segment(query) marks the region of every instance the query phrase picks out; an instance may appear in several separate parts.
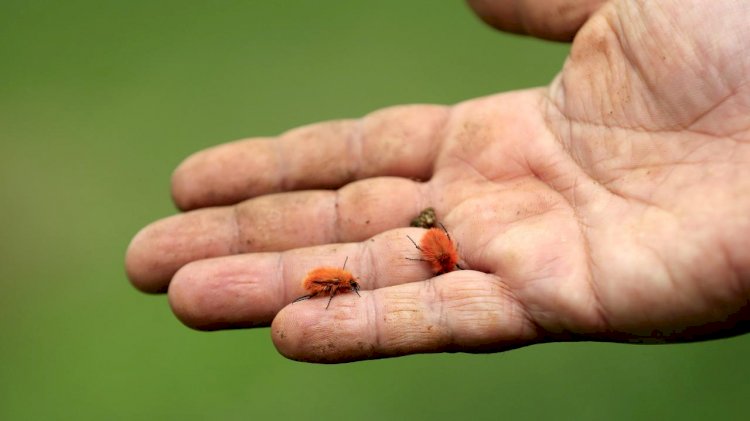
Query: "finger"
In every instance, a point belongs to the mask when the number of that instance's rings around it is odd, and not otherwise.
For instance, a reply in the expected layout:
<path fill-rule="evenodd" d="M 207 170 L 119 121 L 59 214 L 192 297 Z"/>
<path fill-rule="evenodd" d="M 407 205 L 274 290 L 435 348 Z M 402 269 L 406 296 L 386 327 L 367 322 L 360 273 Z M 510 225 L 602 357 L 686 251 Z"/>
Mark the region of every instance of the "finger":
<path fill-rule="evenodd" d="M 201 207 L 233 204 L 248 198 L 275 192 L 309 189 L 334 189 L 354 180 L 378 176 L 396 176 L 420 179 L 430 178 L 442 126 L 447 118 L 447 107 L 422 105 L 389 108 L 371 114 L 360 120 L 349 120 L 321 123 L 303 127 L 285 133 L 278 138 L 261 138 L 245 140 L 218 146 L 195 154 L 186 159 L 174 172 L 172 183 L 173 198 L 179 207 L 186 210 Z"/>
<path fill-rule="evenodd" d="M 418 252 L 408 240 L 406 235 L 419 235 L 423 230 L 412 228 L 387 231 L 361 243 L 336 244 L 292 250 L 282 253 L 258 253 L 202 260 L 184 266 L 174 277 L 169 288 L 169 300 L 175 314 L 185 324 L 196 329 L 209 330 L 268 325 L 278 311 L 306 293 L 301 284 L 307 273 L 312 269 L 323 266 L 340 267 L 348 258 L 346 268 L 355 276 L 363 291 L 399 284 L 424 280 L 432 276 L 427 265 L 406 259 L 419 256 Z M 317 300 L 309 300 L 323 309 L 326 305 Z M 337 306 L 340 298 L 336 295 L 331 307 Z"/>
<path fill-rule="evenodd" d="M 142 291 L 154 293 L 166 291 L 168 281 L 179 267 L 188 262 L 201 258 L 231 254 L 235 252 L 235 242 L 225 240 L 232 237 L 232 227 L 235 219 L 233 214 L 223 209 L 216 208 L 183 215 L 176 215 L 153 223 L 139 231 L 131 241 L 126 252 L 125 265 L 126 274 L 134 286 Z"/>
<path fill-rule="evenodd" d="M 311 191 L 274 194 L 249 200 L 232 207 L 201 209 L 163 219 L 148 226 L 136 235 L 129 246 L 126 257 L 126 271 L 133 284 L 144 292 L 164 292 L 170 279 L 180 267 L 195 260 L 241 253 L 285 250 L 320 244 L 360 241 L 386 230 L 408 225 L 410 221 L 425 205 L 423 184 L 405 179 L 384 177 L 365 180 L 350 184 L 337 191 Z"/>
<path fill-rule="evenodd" d="M 469 4 L 481 19 L 492 26 L 504 31 L 530 35 L 542 38 L 559 41 L 571 41 L 579 29 L 587 20 L 607 0 L 468 0 Z"/>
<path fill-rule="evenodd" d="M 288 358 L 309 362 L 332 363 L 433 352 L 482 352 L 497 351 L 530 344 L 540 339 L 540 334 L 532 321 L 501 280 L 491 275 L 466 270 L 453 272 L 427 281 L 400 285 L 362 293 L 362 299 L 346 295 L 327 311 L 315 302 L 303 302 L 285 307 L 272 322 L 272 338 L 277 349 Z"/>

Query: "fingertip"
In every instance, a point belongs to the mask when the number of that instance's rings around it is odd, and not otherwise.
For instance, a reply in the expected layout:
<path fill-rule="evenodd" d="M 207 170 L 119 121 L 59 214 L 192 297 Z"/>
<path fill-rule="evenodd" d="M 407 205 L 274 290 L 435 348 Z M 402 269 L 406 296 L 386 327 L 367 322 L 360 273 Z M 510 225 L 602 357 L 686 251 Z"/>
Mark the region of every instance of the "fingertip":
<path fill-rule="evenodd" d="M 174 215 L 152 223 L 139 231 L 131 241 L 126 252 L 125 261 L 126 273 L 132 284 L 141 291 L 153 293 L 158 292 L 165 292 L 173 275 L 184 265 L 193 261 L 232 254 L 237 247 L 232 242 L 236 235 L 233 220 L 233 214 L 221 208 L 209 208 L 178 215 Z"/>
<path fill-rule="evenodd" d="M 271 325 L 271 337 L 274 345 L 279 353 L 288 359 L 297 360 L 293 351 L 298 348 L 296 342 L 291 334 L 290 329 L 293 329 L 296 323 L 292 320 L 290 320 L 290 313 L 287 309 L 292 305 L 297 305 L 297 303 L 292 303 L 290 306 L 284 307 L 274 318 Z"/>
<path fill-rule="evenodd" d="M 168 293 L 170 306 L 176 317 L 188 327 L 199 330 L 211 330 L 268 326 L 281 305 L 278 288 L 269 288 L 269 273 L 277 259 L 270 253 L 269 255 L 255 255 L 252 260 L 243 255 L 222 257 L 190 262 L 179 269 L 170 282 Z"/>
<path fill-rule="evenodd" d="M 292 360 L 312 362 L 311 358 L 305 350 L 303 343 L 310 330 L 315 328 L 315 323 L 313 323 L 315 310 L 310 305 L 310 303 L 318 300 L 306 300 L 288 305 L 279 312 L 272 321 L 271 328 L 272 341 L 278 352 L 285 357 Z"/>
<path fill-rule="evenodd" d="M 279 163 L 274 139 L 268 138 L 248 138 L 214 146 L 194 153 L 183 160 L 172 173 L 171 184 L 172 198 L 177 207 L 184 211 L 203 207 L 231 205 L 261 195 L 280 191 L 278 172 Z"/>
<path fill-rule="evenodd" d="M 148 245 L 152 239 L 152 233 L 149 225 L 141 229 L 132 239 L 126 251 L 125 262 L 125 272 L 132 285 L 139 290 L 146 293 L 161 293 L 166 292 L 167 287 L 166 283 L 162 282 L 165 276 L 163 269 L 158 263 L 152 259 Z"/>
<path fill-rule="evenodd" d="M 175 168 L 171 176 L 171 194 L 173 202 L 179 210 L 184 211 L 191 209 L 191 205 L 188 199 L 191 195 L 190 190 L 191 184 L 189 178 L 189 163 L 190 157 L 188 157 Z"/>
<path fill-rule="evenodd" d="M 503 31 L 525 34 L 555 41 L 568 42 L 572 40 L 579 29 L 588 19 L 607 0 L 517 0 L 513 1 L 501 0 L 467 0 L 467 4 L 472 8 L 479 18 L 489 25 Z"/>
<path fill-rule="evenodd" d="M 520 32 L 522 29 L 521 25 L 511 18 L 513 10 L 509 4 L 499 5 L 495 2 L 491 0 L 465 0 L 469 6 L 480 19 L 487 24 L 498 29 L 511 32 Z"/>
<path fill-rule="evenodd" d="M 271 326 L 272 341 L 280 354 L 289 359 L 297 361 L 328 364 L 375 358 L 375 349 L 370 339 L 363 339 L 358 336 L 364 331 L 363 326 L 367 321 L 364 308 L 369 294 L 358 297 L 352 293 L 346 296 L 336 297 L 327 311 L 325 307 L 327 298 L 312 299 L 291 304 L 283 308 L 275 317 Z"/>
<path fill-rule="evenodd" d="M 200 306 L 200 302 L 194 280 L 197 279 L 190 274 L 196 272 L 193 269 L 194 264 L 189 263 L 178 270 L 171 281 L 168 290 L 168 301 L 173 313 L 177 318 L 181 322 L 186 326 L 198 330 L 207 330 L 203 312 L 199 311 Z"/>
<path fill-rule="evenodd" d="M 171 190 L 172 200 L 179 210 L 186 211 L 208 206 L 227 205 L 235 202 L 231 189 L 232 174 L 226 173 L 229 159 L 227 150 L 231 151 L 235 142 L 213 147 L 193 153 L 183 160 L 174 170 L 171 177 Z"/>
<path fill-rule="evenodd" d="M 215 285 L 203 262 L 192 262 L 179 269 L 170 282 L 168 290 L 168 301 L 173 313 L 177 319 L 187 327 L 201 331 L 209 331 L 232 327 L 237 327 L 241 326 L 241 321 L 220 310 L 227 305 L 220 292 L 214 294 L 210 291 L 219 291 L 221 286 Z"/>

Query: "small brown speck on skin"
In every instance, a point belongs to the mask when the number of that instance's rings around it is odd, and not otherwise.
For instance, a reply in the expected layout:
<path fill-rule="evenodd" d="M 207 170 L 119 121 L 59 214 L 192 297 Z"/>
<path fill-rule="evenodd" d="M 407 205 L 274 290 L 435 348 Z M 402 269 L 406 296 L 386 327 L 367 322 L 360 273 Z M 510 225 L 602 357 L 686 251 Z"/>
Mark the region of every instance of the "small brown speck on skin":
<path fill-rule="evenodd" d="M 282 339 L 286 338 L 284 337 L 286 336 L 284 331 L 282 330 L 276 330 L 276 334 Z"/>

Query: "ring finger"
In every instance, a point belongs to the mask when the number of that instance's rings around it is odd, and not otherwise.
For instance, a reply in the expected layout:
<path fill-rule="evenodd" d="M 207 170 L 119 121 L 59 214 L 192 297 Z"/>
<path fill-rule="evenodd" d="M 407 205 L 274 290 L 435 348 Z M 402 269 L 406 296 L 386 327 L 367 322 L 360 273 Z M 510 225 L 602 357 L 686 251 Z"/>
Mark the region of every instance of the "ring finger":
<path fill-rule="evenodd" d="M 310 270 L 322 266 L 341 267 L 348 258 L 346 269 L 355 276 L 363 291 L 423 280 L 432 277 L 429 266 L 409 259 L 420 256 L 406 235 L 417 237 L 423 230 L 412 228 L 404 228 L 385 232 L 360 243 L 334 244 L 291 250 L 279 253 L 256 253 L 201 260 L 186 265 L 176 273 L 169 287 L 169 300 L 176 315 L 189 327 L 206 330 L 256 326 L 269 324 L 278 311 L 306 293 L 300 282 Z M 332 306 L 337 306 L 358 298 L 352 294 L 348 297 L 342 295 L 341 299 L 337 296 Z M 322 311 L 326 307 L 315 299 L 295 306 L 314 306 Z"/>

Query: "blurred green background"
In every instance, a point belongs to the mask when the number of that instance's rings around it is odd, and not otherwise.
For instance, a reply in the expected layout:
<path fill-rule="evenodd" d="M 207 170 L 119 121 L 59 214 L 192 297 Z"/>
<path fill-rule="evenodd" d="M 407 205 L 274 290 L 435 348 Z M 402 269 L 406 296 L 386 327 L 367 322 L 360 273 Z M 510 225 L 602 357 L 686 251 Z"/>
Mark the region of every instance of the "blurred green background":
<path fill-rule="evenodd" d="M 636 346 L 586 343 L 542 345 L 494 355 L 423 355 L 334 366 L 319 366 L 288 361 L 276 353 L 267 329 L 201 333 L 184 328 L 171 314 L 165 296 L 142 295 L 129 285 L 122 270 L 124 250 L 133 234 L 147 223 L 175 212 L 169 197 L 170 171 L 188 154 L 212 145 L 247 136 L 276 134 L 289 128 L 321 120 L 359 116 L 377 108 L 402 103 L 451 103 L 496 92 L 546 84 L 560 67 L 569 47 L 495 32 L 481 24 L 461 1 L 393 0 L 366 3 L 331 0 L 272 2 L 228 1 L 0 1 L 0 7 L 0 198 L 0 419 L 273 419 L 493 419 L 549 416 L 580 419 L 648 417 L 713 418 L 742 417 L 750 389 L 749 336 L 695 344 L 664 346 Z"/>

